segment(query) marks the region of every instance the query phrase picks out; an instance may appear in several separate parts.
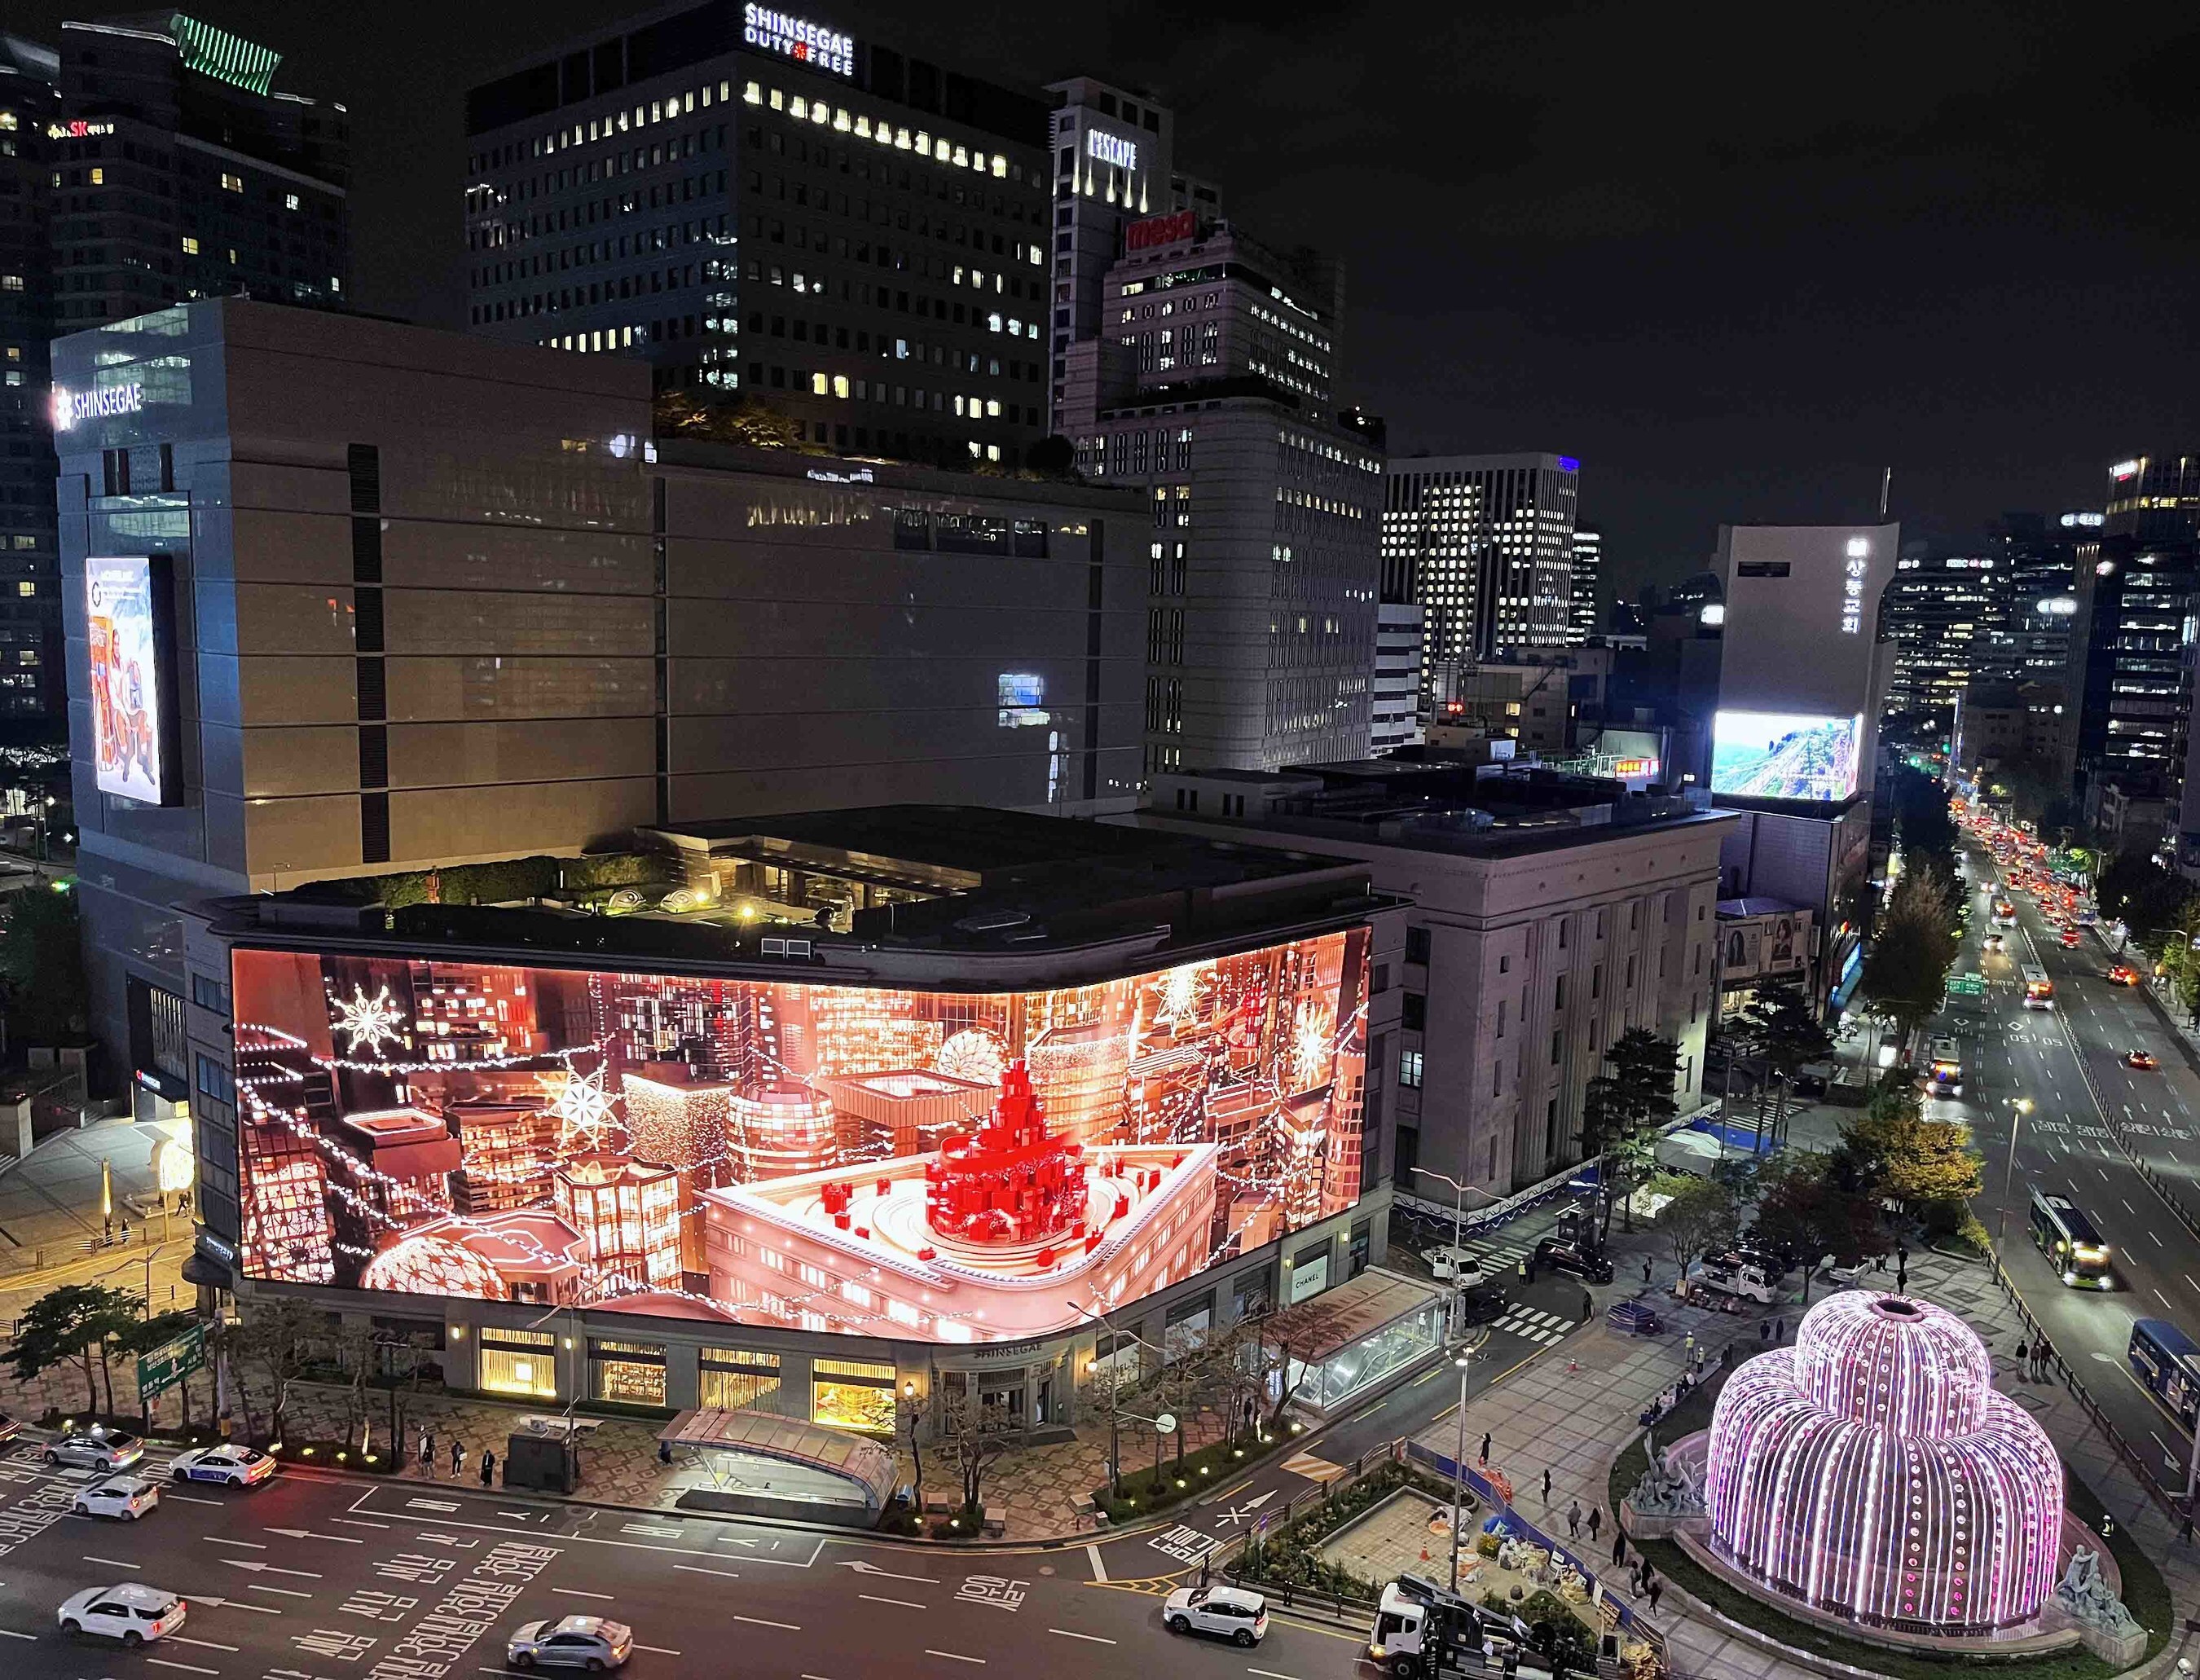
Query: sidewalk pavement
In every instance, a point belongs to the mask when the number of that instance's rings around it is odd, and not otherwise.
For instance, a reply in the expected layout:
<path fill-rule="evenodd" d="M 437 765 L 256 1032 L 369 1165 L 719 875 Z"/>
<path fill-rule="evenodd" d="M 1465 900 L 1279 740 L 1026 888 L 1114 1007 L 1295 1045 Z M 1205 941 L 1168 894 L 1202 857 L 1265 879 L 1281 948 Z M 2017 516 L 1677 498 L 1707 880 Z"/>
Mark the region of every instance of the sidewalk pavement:
<path fill-rule="evenodd" d="M 1647 1340 L 1627 1337 L 1597 1324 L 1523 1370 L 1495 1392 L 1472 1397 L 1466 1411 L 1466 1437 L 1472 1443 L 1487 1430 L 1494 1437 L 1491 1460 L 1520 1491 L 1517 1503 L 1524 1514 L 1545 1525 L 1562 1523 L 1567 1507 L 1578 1501 L 1583 1515 L 1607 1505 L 1611 1465 L 1640 1431 L 1637 1417 L 1683 1368 L 1685 1338 L 1693 1332 L 1707 1370 L 1716 1367 L 1722 1347 L 1733 1343 L 1736 1362 L 1762 1349 L 1759 1314 L 1726 1314 L 1681 1305 L 1661 1290 L 1655 1298 L 1666 1332 Z M 1986 1340 L 2003 1390 L 2040 1419 L 2073 1468 L 2162 1571 L 2180 1624 L 2200 1608 L 2200 1554 L 2141 1487 L 2076 1400 L 2057 1384 L 2020 1382 L 2012 1353 L 2026 1330 L 1985 1266 L 1927 1251 L 1911 1256 L 1911 1292 L 1959 1314 Z M 1782 1657 L 1694 1604 L 1668 1582 L 1656 1619 L 1680 1671 L 1734 1680 L 1812 1680 L 1823 1671 Z M 1450 1419 L 1421 1431 L 1422 1443 L 1446 1456 L 1456 1449 L 1458 1421 Z M 1802 1310 L 1793 1300 L 1766 1310 L 1791 1339 Z M 2165 1672 L 2182 1649 L 2183 1635 L 2175 1634 L 2150 1672 Z M 1637 1292 L 1622 1285 L 1600 1292 L 1600 1305 Z M 1618 1580 L 1605 1586 L 1641 1608 Z M 1541 1496 L 1545 1467 L 1553 1478 L 1548 1501 Z M 1628 1260 L 1616 1254 L 1622 1278 L 1631 1276 Z"/>

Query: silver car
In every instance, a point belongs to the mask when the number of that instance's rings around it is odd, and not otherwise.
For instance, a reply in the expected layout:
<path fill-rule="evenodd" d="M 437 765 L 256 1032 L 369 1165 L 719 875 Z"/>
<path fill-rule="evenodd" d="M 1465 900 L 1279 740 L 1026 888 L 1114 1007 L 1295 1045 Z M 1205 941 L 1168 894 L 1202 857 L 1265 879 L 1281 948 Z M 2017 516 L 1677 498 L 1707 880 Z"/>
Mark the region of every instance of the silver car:
<path fill-rule="evenodd" d="M 561 1619 L 526 1623 L 514 1631 L 507 1642 L 507 1659 L 512 1667 L 523 1669 L 536 1665 L 575 1667 L 594 1673 L 624 1665 L 633 1651 L 633 1630 L 627 1625 L 594 1616 L 570 1615 Z"/>
<path fill-rule="evenodd" d="M 87 1468 L 105 1472 L 120 1472 L 138 1463 L 145 1455 L 142 1441 L 126 1431 L 96 1427 L 67 1434 L 47 1445 L 42 1456 L 47 1465 Z"/>

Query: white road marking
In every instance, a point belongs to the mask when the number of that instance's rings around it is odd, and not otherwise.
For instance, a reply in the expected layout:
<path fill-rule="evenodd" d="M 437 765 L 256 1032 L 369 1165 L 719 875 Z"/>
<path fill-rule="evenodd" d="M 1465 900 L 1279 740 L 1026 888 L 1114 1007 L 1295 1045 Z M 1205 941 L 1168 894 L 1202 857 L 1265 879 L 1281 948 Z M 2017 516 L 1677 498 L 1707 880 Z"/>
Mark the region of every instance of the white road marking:
<path fill-rule="evenodd" d="M 1296 1677 L 1292 1677 L 1278 1674 L 1273 1671 L 1249 1667 L 1247 1671 L 1251 1674 L 1264 1677 L 1264 1680 L 1296 1680 Z"/>
<path fill-rule="evenodd" d="M 329 1519 L 331 1522 L 386 1530 L 391 1527 L 389 1524 L 344 1516 L 335 1516 Z"/>
<path fill-rule="evenodd" d="M 582 1534 L 565 1534 L 548 1537 L 561 1545 L 570 1543 L 585 1543 L 682 1555 L 723 1558 L 723 1554 L 705 1548 L 667 1546 Z M 809 1557 L 798 1560 L 764 1556 L 755 1557 L 754 1561 L 782 1566 L 805 1569 L 813 1567 L 828 1542 L 821 1537 L 816 1541 Z M 507 1525 L 461 1521 L 443 1525 L 505 1535 L 521 1533 L 537 1536 L 541 1531 L 517 1529 Z"/>
<path fill-rule="evenodd" d="M 268 1549 L 264 1543 L 246 1542 L 221 1537 L 202 1536 L 202 1540 L 207 1542 L 261 1550 Z"/>
<path fill-rule="evenodd" d="M 200 1496 L 190 1496 L 167 1491 L 163 1496 L 163 1501 L 178 1501 L 211 1506 L 219 1506 L 221 1501 Z"/>
<path fill-rule="evenodd" d="M 550 1589 L 556 1594 L 610 1601 L 615 1596 L 610 1594 L 561 1587 L 553 1587 Z"/>
<path fill-rule="evenodd" d="M 83 1560 L 109 1566 L 127 1569 L 134 1569 L 138 1566 L 134 1563 L 87 1554 L 83 1554 Z"/>
<path fill-rule="evenodd" d="M 255 1582 L 248 1584 L 247 1590 L 254 1590 L 302 1599 L 310 1599 L 314 1595 L 310 1592 L 279 1588 L 269 1584 Z"/>
<path fill-rule="evenodd" d="M 942 1658 L 978 1665 L 984 1665 L 988 1662 L 986 1659 L 926 1648 L 925 1654 Z"/>
<path fill-rule="evenodd" d="M 1097 1544 L 1088 1544 L 1086 1549 L 1093 1573 L 1093 1580 L 1104 1583 L 1109 1579 Z"/>
<path fill-rule="evenodd" d="M 2174 1304 L 2156 1288 L 2152 1291 L 2162 1302 L 2165 1308 L 2174 1311 Z"/>
<path fill-rule="evenodd" d="M 654 1654 L 664 1654 L 677 1658 L 682 1654 L 680 1651 L 665 1648 L 658 1648 L 636 1643 L 633 1648 Z"/>
<path fill-rule="evenodd" d="M 769 1619 L 732 1615 L 731 1619 L 752 1624 L 768 1626 L 785 1630 L 801 1631 L 799 1625 Z"/>
<path fill-rule="evenodd" d="M 887 1604 L 904 1607 L 924 1609 L 929 1607 L 921 1602 L 884 1597 L 866 1594 L 857 1594 L 858 1598 L 869 1601 Z"/>
<path fill-rule="evenodd" d="M 1057 1628 L 1050 1628 L 1049 1631 L 1058 1636 L 1086 1642 L 1114 1645 L 1119 1642 L 1115 1640 Z"/>
<path fill-rule="evenodd" d="M 664 1537 L 680 1537 L 684 1531 L 680 1528 L 642 1524 L 629 1523 L 622 1525 L 622 1532 Z"/>
<path fill-rule="evenodd" d="M 218 1676 L 220 1671 L 196 1665 L 155 1657 L 149 1657 L 144 1660 L 148 1664 L 202 1675 Z"/>
<path fill-rule="evenodd" d="M 407 1508 L 429 1510 L 442 1513 L 455 1512 L 461 1507 L 456 1503 L 414 1498 L 407 1500 Z"/>
<path fill-rule="evenodd" d="M 710 1569 L 694 1566 L 676 1565 L 674 1570 L 689 1572 L 697 1572 L 727 1578 L 737 1579 L 741 1578 L 739 1572 L 734 1572 Z"/>
<path fill-rule="evenodd" d="M 239 1647 L 178 1635 L 168 1635 L 167 1639 L 171 1642 L 225 1651 L 234 1654 L 238 1652 Z"/>
<path fill-rule="evenodd" d="M 11 1630 L 0 1629 L 0 1636 L 14 1638 L 28 1642 L 36 1642 L 39 1636 L 15 1631 Z"/>

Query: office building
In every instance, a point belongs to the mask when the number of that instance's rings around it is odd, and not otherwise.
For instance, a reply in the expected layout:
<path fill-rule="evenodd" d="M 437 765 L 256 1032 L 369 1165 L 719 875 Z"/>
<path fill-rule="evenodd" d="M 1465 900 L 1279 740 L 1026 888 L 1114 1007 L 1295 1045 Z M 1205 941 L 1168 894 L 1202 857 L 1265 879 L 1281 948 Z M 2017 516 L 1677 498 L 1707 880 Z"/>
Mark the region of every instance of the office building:
<path fill-rule="evenodd" d="M 1888 645 L 1888 681 L 1881 716 L 1907 719 L 1914 733 L 1939 733 L 1951 729 L 1956 705 L 1975 676 L 1992 675 L 1997 652 L 2008 645 L 2012 607 L 2010 573 L 1992 553 L 1947 554 L 1929 550 L 1900 556 L 1882 596 L 1880 634 Z"/>
<path fill-rule="evenodd" d="M 1389 1117 L 1366 1068 L 1370 1016 L 1394 1016 L 1402 902 L 1374 888 L 1363 863 L 994 810 L 925 804 L 644 828 L 594 867 L 617 866 L 624 912 L 600 915 L 600 889 L 548 881 L 529 903 L 469 909 L 389 900 L 386 876 L 203 904 L 191 916 L 190 1046 L 219 1089 L 193 1105 L 201 1146 L 201 1274 L 423 1333 L 450 1389 L 542 1406 L 588 1401 L 758 1411 L 798 1423 L 894 1437 L 905 1394 L 927 1427 L 945 1397 L 971 1394 L 1033 1431 L 1089 1421 L 1089 1379 L 1119 1355 L 1342 1288 L 1384 1254 Z M 503 1208 L 458 1215 L 453 1204 L 505 1170 L 519 1181 Z M 556 1338 L 541 1339 L 544 1311 L 562 1307 Z M 1366 1383 L 1399 1370 L 1372 1358 Z"/>
<path fill-rule="evenodd" d="M 2073 511 L 2051 518 L 2037 513 L 2008 512 L 1989 525 L 1986 551 L 1993 557 L 2009 602 L 2005 629 L 1991 638 L 1981 675 L 1995 682 L 2071 683 L 2072 631 L 2078 606 L 2074 576 L 2078 543 L 2097 537 L 2106 517 L 2098 511 Z"/>
<path fill-rule="evenodd" d="M 1333 266 L 1267 249 L 1225 222 L 1208 224 L 1189 210 L 1131 224 L 1124 255 L 1107 272 L 1102 335 L 1068 347 L 1061 416 L 1087 483 L 1134 487 L 1149 508 L 1147 774 L 1197 763 L 1263 769 L 1308 758 L 1362 758 L 1370 751 L 1372 677 L 1378 588 L 1377 536 L 1384 475 L 1379 424 L 1332 408 L 1332 354 L 1340 288 Z"/>
<path fill-rule="evenodd" d="M 1451 1206 L 1452 1191 L 1414 1168 L 1445 1173 L 1496 1197 L 1540 1181 L 1578 1159 L 1587 1082 L 1604 1071 L 1604 1051 L 1627 1030 L 1639 1027 L 1675 1040 L 1680 1050 L 1675 1100 L 1686 1113 L 1702 1096 L 1704 1043 L 1717 1002 L 1715 913 L 1722 841 L 1741 820 L 1683 796 L 1631 794 L 1620 784 L 1536 770 L 1398 759 L 1298 766 L 1273 774 L 1215 770 L 1157 776 L 1138 823 L 1362 860 L 1379 891 L 1410 892 L 1397 1016 L 1377 1016 L 1370 1026 L 1369 1080 L 1395 1087 L 1396 1191 Z"/>
<path fill-rule="evenodd" d="M 1371 702 L 1371 751 L 1379 756 L 1422 740 L 1424 729 L 1419 717 L 1425 628 L 1423 610 L 1417 605 L 1385 600 L 1378 604 L 1375 655 Z"/>
<path fill-rule="evenodd" d="M 508 342 L 630 357 L 650 365 L 655 388 L 752 398 L 810 442 L 868 455 L 1015 467 L 1044 430 L 1049 237 L 1048 109 L 1044 101 L 828 26 L 723 0 L 606 26 L 471 90 L 465 105 L 465 259 L 470 331 Z"/>
<path fill-rule="evenodd" d="M 53 388 L 46 347 L 51 337 L 179 300 L 237 294 L 317 307 L 342 307 L 348 282 L 348 120 L 344 108 L 273 90 L 281 55 L 178 12 L 61 24 L 57 46 L 0 33 L 0 189 L 9 209 L 0 225 L 0 733 L 58 738 L 65 723 L 61 598 L 54 527 L 55 424 L 68 426 L 84 412 L 84 394 Z"/>
<path fill-rule="evenodd" d="M 1381 540 L 1385 565 L 1408 575 L 1426 616 L 1425 714 L 1433 717 L 1447 674 L 1466 664 L 1519 649 L 1565 646 L 1573 617 L 1573 563 L 1579 469 L 1573 457 L 1530 453 L 1513 455 L 1415 457 L 1392 461 L 1384 483 Z"/>
<path fill-rule="evenodd" d="M 1460 665 L 1446 674 L 1429 727 L 1432 741 L 1437 731 L 1464 727 L 1472 732 L 1516 740 L 1521 751 L 1552 758 L 1565 758 L 1579 744 L 1576 728 L 1585 710 L 1594 726 L 1603 720 L 1614 652 L 1604 647 L 1531 650 Z"/>
<path fill-rule="evenodd" d="M 62 435 L 62 575 L 81 611 L 68 642 L 75 801 L 94 1026 L 143 1093 L 183 1097 L 173 1021 L 186 994 L 173 905 L 186 896 L 263 891 L 363 871 L 418 872 L 535 852 L 569 857 L 644 824 L 887 798 L 1083 814 L 1128 806 L 1138 777 L 1146 517 L 1144 500 L 1107 489 L 651 436 L 651 374 L 638 360 L 573 355 L 348 316 L 227 300 L 187 305 L 56 341 L 56 378 L 88 398 L 85 417 Z"/>
<path fill-rule="evenodd" d="M 1583 646 L 1600 633 L 1600 605 L 1602 558 L 1600 533 L 1577 529 L 1573 535 L 1571 547 L 1571 588 L 1568 640 L 1574 646 Z"/>
<path fill-rule="evenodd" d="M 2098 817 L 2103 785 L 2115 785 L 2119 802 L 2135 799 L 2176 820 L 2185 776 L 2191 689 L 2185 655 L 2191 601 L 2200 590 L 2200 457 L 2135 457 L 2111 466 L 2103 523 L 2075 545 L 2075 610 L 2071 616 L 2078 711 L 2074 758 L 2089 820 Z"/>
<path fill-rule="evenodd" d="M 1992 770 L 2019 765 L 2048 768 L 2065 761 L 2074 719 L 2068 710 L 2066 692 L 2058 682 L 2004 682 L 1975 680 L 1965 692 L 1957 714 L 1951 764 L 1964 779 L 1992 781 Z"/>

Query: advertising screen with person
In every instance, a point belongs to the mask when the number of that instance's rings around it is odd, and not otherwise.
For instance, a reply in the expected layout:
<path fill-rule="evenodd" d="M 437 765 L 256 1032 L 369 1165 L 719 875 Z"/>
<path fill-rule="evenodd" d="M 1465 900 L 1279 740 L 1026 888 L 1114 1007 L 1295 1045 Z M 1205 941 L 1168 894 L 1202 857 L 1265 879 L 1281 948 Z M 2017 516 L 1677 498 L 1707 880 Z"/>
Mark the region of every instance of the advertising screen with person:
<path fill-rule="evenodd" d="M 162 742 L 162 696 L 160 688 L 151 562 L 142 557 L 92 557 L 85 560 L 86 625 L 97 788 L 104 793 L 148 804 L 164 804 L 167 778 Z"/>

